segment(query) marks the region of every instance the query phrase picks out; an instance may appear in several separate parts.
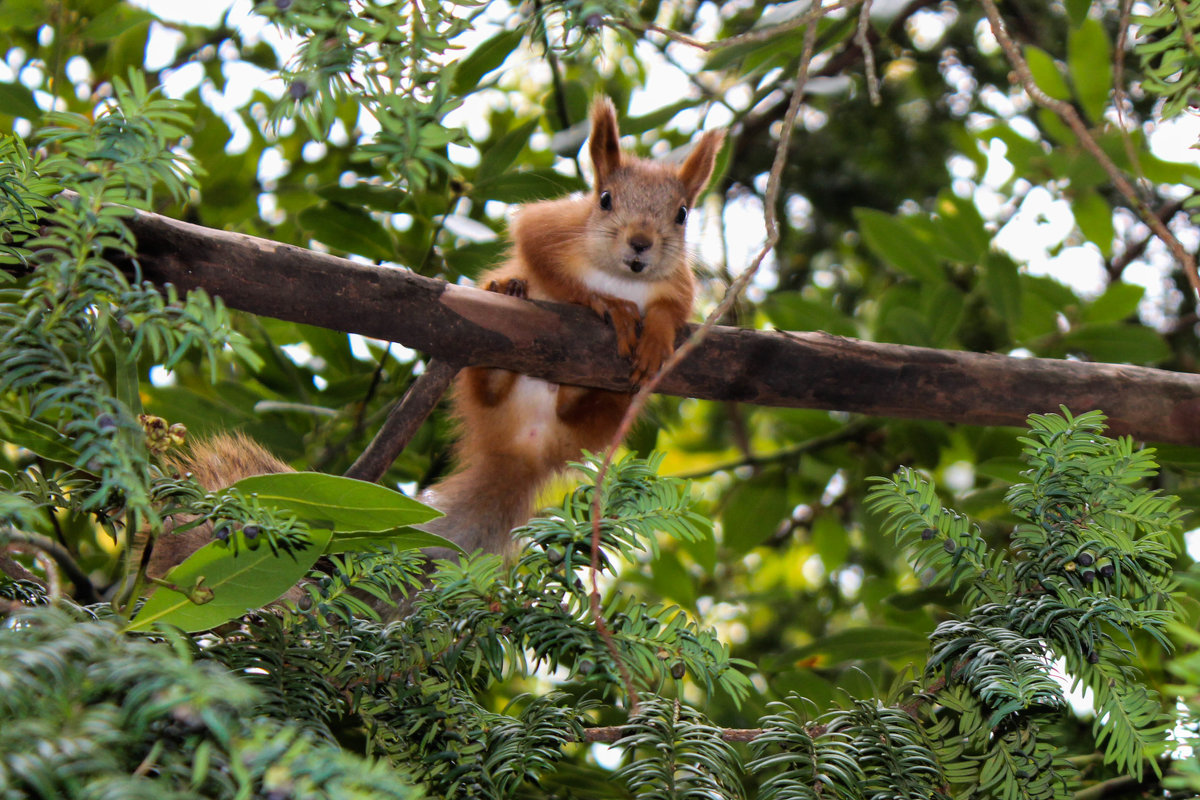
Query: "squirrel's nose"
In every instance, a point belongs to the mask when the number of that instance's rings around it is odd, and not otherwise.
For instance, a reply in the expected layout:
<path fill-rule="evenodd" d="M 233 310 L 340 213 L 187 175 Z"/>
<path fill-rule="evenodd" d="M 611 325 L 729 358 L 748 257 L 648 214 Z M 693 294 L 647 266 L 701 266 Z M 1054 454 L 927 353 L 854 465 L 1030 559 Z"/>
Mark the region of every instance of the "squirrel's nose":
<path fill-rule="evenodd" d="M 650 238 L 638 232 L 629 238 L 629 244 L 636 254 L 641 254 L 650 248 L 653 244 Z"/>

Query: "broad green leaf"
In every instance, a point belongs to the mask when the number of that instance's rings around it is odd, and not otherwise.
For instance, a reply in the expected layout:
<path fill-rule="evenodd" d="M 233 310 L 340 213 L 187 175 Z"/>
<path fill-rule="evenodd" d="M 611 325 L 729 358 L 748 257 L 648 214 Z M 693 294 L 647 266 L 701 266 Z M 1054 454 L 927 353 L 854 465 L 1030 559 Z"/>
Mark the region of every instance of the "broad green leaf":
<path fill-rule="evenodd" d="M 1014 328 L 1014 339 L 1019 342 L 1029 342 L 1049 334 L 1056 334 L 1058 330 L 1057 314 L 1069 306 L 1078 304 L 1078 299 L 1070 288 L 1051 278 L 1043 276 L 1019 275 L 1021 290 L 1020 315 Z"/>
<path fill-rule="evenodd" d="M 832 571 L 839 568 L 844 564 L 850 548 L 849 539 L 845 528 L 834 514 L 822 514 L 815 519 L 811 528 L 811 536 L 812 542 L 827 571 Z"/>
<path fill-rule="evenodd" d="M 693 100 L 683 99 L 643 115 L 634 117 L 627 117 L 621 120 L 620 127 L 622 135 L 638 135 L 647 131 L 659 129 L 676 116 L 681 111 L 694 107 L 698 104 Z"/>
<path fill-rule="evenodd" d="M 928 653 L 929 643 L 926 634 L 898 627 L 875 626 L 850 629 L 824 637 L 787 654 L 792 659 L 797 660 L 817 655 L 825 656 L 831 664 L 861 659 L 880 658 L 917 657 Z"/>
<path fill-rule="evenodd" d="M 587 188 L 586 183 L 577 177 L 565 176 L 551 169 L 535 169 L 501 174 L 489 180 L 475 184 L 471 192 L 472 197 L 516 204 L 557 197 Z"/>
<path fill-rule="evenodd" d="M 517 29 L 502 31 L 471 50 L 470 54 L 455 65 L 453 82 L 455 95 L 464 95 L 477 88 L 484 75 L 498 68 L 518 46 L 523 38 L 525 32 L 521 27 Z"/>
<path fill-rule="evenodd" d="M 34 120 L 38 119 L 43 113 L 35 101 L 32 91 L 20 83 L 15 83 L 0 82 L 0 115 L 6 115 Z"/>
<path fill-rule="evenodd" d="M 1046 94 L 1055 99 L 1066 101 L 1071 100 L 1071 93 L 1055 61 L 1046 51 L 1034 46 L 1026 46 L 1024 54 L 1036 83 Z"/>
<path fill-rule="evenodd" d="M 470 242 L 445 251 L 444 256 L 448 265 L 457 273 L 474 279 L 479 273 L 500 263 L 509 245 L 502 240 L 498 239 L 490 242 Z"/>
<path fill-rule="evenodd" d="M 857 335 L 857 329 L 853 320 L 841 312 L 830 303 L 806 299 L 798 291 L 778 291 L 769 295 L 762 305 L 763 309 L 773 324 L 781 330 L 798 331 L 820 330 L 836 335 L 852 337 Z"/>
<path fill-rule="evenodd" d="M 409 206 L 411 200 L 409 193 L 401 189 L 359 182 L 350 186 L 330 185 L 316 191 L 316 195 L 325 200 L 345 206 L 363 206 L 387 212 L 398 212 Z"/>
<path fill-rule="evenodd" d="M 241 538 L 235 547 L 217 540 L 205 545 L 167 573 L 164 580 L 184 590 L 180 592 L 162 585 L 158 587 L 139 611 L 126 631 L 147 631 L 160 623 L 175 626 L 189 632 L 207 630 L 272 602 L 303 577 L 327 547 L 332 534 L 329 530 L 311 529 L 309 545 L 290 554 L 275 554 L 260 538 L 252 543 L 246 541 L 241 531 L 233 535 Z M 193 602 L 186 592 L 197 585 L 211 592 L 211 599 L 202 603 Z"/>
<path fill-rule="evenodd" d="M 142 24 L 148 24 L 156 19 L 154 15 L 146 11 L 123 4 L 113 4 L 104 11 L 98 14 L 76 34 L 83 40 L 102 41 L 115 38 Z"/>
<path fill-rule="evenodd" d="M 662 551 L 650 566 L 650 583 L 658 594 L 675 601 L 689 608 L 694 608 L 696 599 L 695 582 L 673 551 Z"/>
<path fill-rule="evenodd" d="M 933 228 L 940 242 L 940 248 L 950 260 L 966 264 L 977 264 L 989 250 L 991 237 L 985 228 L 984 221 L 972 200 L 958 197 L 949 192 L 943 192 L 939 195 L 936 207 L 936 215 L 933 219 Z"/>
<path fill-rule="evenodd" d="M 1095 244 L 1106 258 L 1110 257 L 1113 251 L 1114 229 L 1112 217 L 1112 209 L 1096 190 L 1079 193 L 1072 204 L 1072 209 L 1076 223 L 1087 240 Z"/>
<path fill-rule="evenodd" d="M 342 532 L 387 531 L 404 526 L 423 523 L 440 516 L 440 512 L 383 486 L 340 476 L 311 472 L 292 472 L 252 476 L 238 481 L 230 487 L 248 496 L 253 496 L 264 506 L 291 513 L 310 524 Z"/>
<path fill-rule="evenodd" d="M 943 283 L 923 293 L 923 303 L 922 310 L 929 333 L 931 346 L 944 347 L 949 344 L 961 321 L 965 303 L 964 295 L 959 288 L 949 283 Z"/>
<path fill-rule="evenodd" d="M 306 209 L 298 215 L 298 223 L 316 239 L 332 248 L 377 260 L 389 259 L 395 255 L 395 246 L 388 231 L 376 220 L 364 211 L 335 204 L 328 203 Z"/>
<path fill-rule="evenodd" d="M 988 300 L 999 316 L 1009 322 L 1010 327 L 1015 327 L 1015 322 L 1019 319 L 1021 310 L 1021 291 L 1018 266 L 1007 256 L 1000 253 L 989 253 L 985 261 L 984 285 Z"/>
<path fill-rule="evenodd" d="M 789 515 L 793 504 L 789 500 L 785 479 L 778 470 L 764 473 L 738 485 L 731 491 L 722 513 L 724 545 L 736 554 L 746 553 L 763 542 L 777 530 L 785 517 Z"/>
<path fill-rule="evenodd" d="M 1072 25 L 1078 25 L 1082 23 L 1088 14 L 1093 0 L 1066 0 L 1066 6 L 1069 20 Z"/>
<path fill-rule="evenodd" d="M 1103 294 L 1083 309 L 1082 320 L 1092 323 L 1110 323 L 1123 321 L 1135 315 L 1145 291 L 1144 287 L 1126 283 L 1112 283 Z"/>
<path fill-rule="evenodd" d="M 8 410 L 0 410 L 0 440 L 27 449 L 43 458 L 65 464 L 75 464 L 80 455 L 53 427 Z"/>
<path fill-rule="evenodd" d="M 853 211 L 865 243 L 875 254 L 901 271 L 921 281 L 938 282 L 944 280 L 943 271 L 928 242 L 922 240 L 914 229 L 902 218 L 871 209 L 858 208 Z"/>
<path fill-rule="evenodd" d="M 408 525 L 388 530 L 375 532 L 366 531 L 334 532 L 325 551 L 327 555 L 351 552 L 368 552 L 386 548 L 402 551 L 438 547 L 462 552 L 462 548 L 453 542 L 438 535 L 419 530 Z"/>
<path fill-rule="evenodd" d="M 1170 350 L 1159 334 L 1152 329 L 1136 325 L 1090 324 L 1081 326 L 1065 335 L 1057 348 L 1061 354 L 1083 354 L 1093 361 L 1150 365 L 1166 360 L 1170 355 Z"/>
<path fill-rule="evenodd" d="M 510 130 L 493 143 L 483 152 L 476 176 L 477 182 L 484 183 L 506 172 L 526 145 L 530 136 L 538 126 L 538 120 L 534 119 Z"/>
<path fill-rule="evenodd" d="M 1068 36 L 1068 61 L 1069 71 L 1077 98 L 1092 121 L 1098 123 L 1102 118 L 1113 79 L 1112 72 L 1111 45 L 1101 21 L 1089 17 L 1084 19 L 1078 27 L 1071 30 Z"/>

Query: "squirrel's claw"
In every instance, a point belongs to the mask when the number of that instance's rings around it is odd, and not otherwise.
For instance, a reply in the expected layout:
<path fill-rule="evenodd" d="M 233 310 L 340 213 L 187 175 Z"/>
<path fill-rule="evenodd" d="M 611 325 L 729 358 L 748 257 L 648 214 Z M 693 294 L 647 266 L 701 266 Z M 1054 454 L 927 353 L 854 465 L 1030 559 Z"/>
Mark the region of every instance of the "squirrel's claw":
<path fill-rule="evenodd" d="M 619 354 L 624 357 L 633 357 L 638 341 L 638 331 L 641 320 L 641 313 L 636 304 L 627 300 L 594 293 L 587 304 L 599 315 L 607 320 L 612 326 L 616 334 Z"/>
<path fill-rule="evenodd" d="M 528 299 L 528 289 L 527 282 L 521 279 L 513 278 L 502 281 L 492 280 L 486 287 L 488 291 L 499 293 L 522 299 Z"/>

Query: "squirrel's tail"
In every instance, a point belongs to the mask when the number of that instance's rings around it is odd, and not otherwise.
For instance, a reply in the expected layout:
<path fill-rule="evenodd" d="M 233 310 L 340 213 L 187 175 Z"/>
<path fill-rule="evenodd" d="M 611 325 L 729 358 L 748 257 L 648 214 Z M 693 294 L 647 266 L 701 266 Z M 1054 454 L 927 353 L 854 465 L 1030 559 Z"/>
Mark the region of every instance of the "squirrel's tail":
<path fill-rule="evenodd" d="M 533 513 L 537 494 L 550 472 L 516 458 L 485 457 L 473 461 L 423 492 L 420 499 L 446 515 L 421 526 L 423 530 L 440 535 L 456 543 L 468 553 L 479 549 L 506 554 L 513 549 L 515 542 L 510 535 L 512 529 L 525 523 Z M 437 551 L 434 555 L 447 555 L 446 551 Z"/>

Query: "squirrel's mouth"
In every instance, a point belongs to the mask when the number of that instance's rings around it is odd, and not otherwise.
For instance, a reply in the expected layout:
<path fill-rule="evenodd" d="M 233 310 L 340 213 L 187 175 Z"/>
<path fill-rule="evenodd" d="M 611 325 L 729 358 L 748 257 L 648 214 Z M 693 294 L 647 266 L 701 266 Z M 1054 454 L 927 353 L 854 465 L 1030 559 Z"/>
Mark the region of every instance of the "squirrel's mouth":
<path fill-rule="evenodd" d="M 635 258 L 627 262 L 627 264 L 634 273 L 641 273 L 647 266 L 645 262 Z"/>

